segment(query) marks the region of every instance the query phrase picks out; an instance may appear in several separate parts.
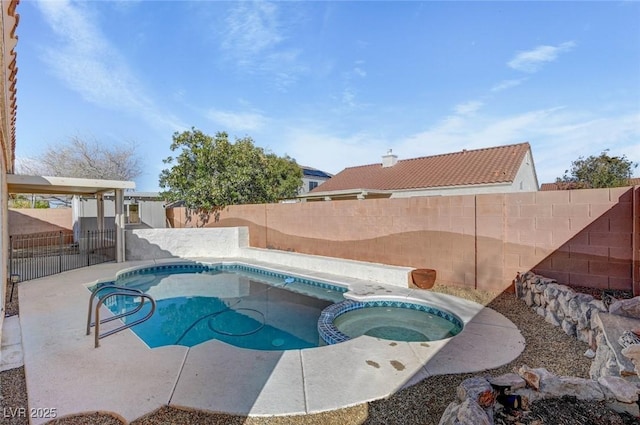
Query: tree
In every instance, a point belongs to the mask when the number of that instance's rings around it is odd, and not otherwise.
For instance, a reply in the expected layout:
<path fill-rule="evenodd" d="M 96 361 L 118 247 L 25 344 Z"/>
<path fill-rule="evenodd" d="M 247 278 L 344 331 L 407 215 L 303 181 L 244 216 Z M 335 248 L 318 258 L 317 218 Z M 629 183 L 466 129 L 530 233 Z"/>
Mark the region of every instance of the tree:
<path fill-rule="evenodd" d="M 234 144 L 230 142 L 227 133 L 219 132 L 212 137 L 192 127 L 192 130 L 174 134 L 171 151 L 181 150 L 177 157 L 169 157 L 162 161 L 171 167 L 163 170 L 160 175 L 159 184 L 164 191 L 160 194 L 170 202 L 183 201 L 188 209 L 211 211 L 216 211 L 229 205 L 241 204 L 270 203 L 287 198 L 295 197 L 302 183 L 302 170 L 290 156 L 279 157 L 256 146 L 250 137 L 236 139 Z"/>
<path fill-rule="evenodd" d="M 9 198 L 9 208 L 17 208 L 15 209 L 24 208 L 30 208 L 45 209 L 50 207 L 49 202 L 45 200 L 40 199 L 36 199 L 34 195 L 32 195 L 30 200 L 26 195 L 20 194 L 11 194 Z"/>
<path fill-rule="evenodd" d="M 562 178 L 558 178 L 556 182 L 561 189 L 597 188 L 616 187 L 627 185 L 633 169 L 638 165 L 627 159 L 625 155 L 619 156 L 608 156 L 608 149 L 602 152 L 599 156 L 590 156 L 587 158 L 580 157 L 575 161 L 572 162 L 571 174 L 568 176 L 568 169 Z"/>
<path fill-rule="evenodd" d="M 96 141 L 89 142 L 73 136 L 67 143 L 48 147 L 43 153 L 36 158 L 20 162 L 18 171 L 22 174 L 69 177 L 114 180 L 132 180 L 142 174 L 142 167 L 134 145 L 112 145 L 100 144 Z"/>

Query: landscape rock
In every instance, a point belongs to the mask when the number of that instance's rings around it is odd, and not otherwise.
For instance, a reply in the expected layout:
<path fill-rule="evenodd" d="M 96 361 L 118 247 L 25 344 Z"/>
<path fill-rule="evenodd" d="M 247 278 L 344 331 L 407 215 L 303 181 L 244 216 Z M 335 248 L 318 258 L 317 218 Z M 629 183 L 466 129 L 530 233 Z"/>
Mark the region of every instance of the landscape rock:
<path fill-rule="evenodd" d="M 471 399 L 482 407 L 485 408 L 493 406 L 495 402 L 495 394 L 489 382 L 483 378 L 475 377 L 464 380 L 457 388 L 457 393 L 458 401 L 463 402 L 467 399 Z"/>
<path fill-rule="evenodd" d="M 614 301 L 609 307 L 609 313 L 619 315 L 636 318 L 640 319 L 640 297 L 635 297 L 630 299 L 623 299 Z"/>
<path fill-rule="evenodd" d="M 493 421 L 489 417 L 483 408 L 471 399 L 467 398 L 463 403 L 450 403 L 440 420 L 438 425 L 493 425 Z"/>
<path fill-rule="evenodd" d="M 526 382 L 521 376 L 515 373 L 508 373 L 496 377 L 492 377 L 488 379 L 489 383 L 496 386 L 503 387 L 508 387 L 512 392 L 518 389 L 525 388 Z"/>
<path fill-rule="evenodd" d="M 620 377 L 608 376 L 598 378 L 598 383 L 603 387 L 612 393 L 616 400 L 625 403 L 634 403 L 638 401 L 638 394 L 640 390 L 636 385 Z"/>
<path fill-rule="evenodd" d="M 525 381 L 529 387 L 533 388 L 534 390 L 539 391 L 541 387 L 541 382 L 544 378 L 548 378 L 554 375 L 543 368 L 537 368 L 533 369 L 527 366 L 528 365 L 524 365 L 519 369 L 518 373 Z"/>

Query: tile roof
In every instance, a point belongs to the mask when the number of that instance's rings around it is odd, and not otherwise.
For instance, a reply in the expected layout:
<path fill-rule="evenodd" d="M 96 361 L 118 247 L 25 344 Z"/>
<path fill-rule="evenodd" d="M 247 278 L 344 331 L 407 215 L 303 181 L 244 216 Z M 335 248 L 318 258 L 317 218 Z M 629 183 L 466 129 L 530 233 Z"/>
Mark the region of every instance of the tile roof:
<path fill-rule="evenodd" d="M 14 169 L 16 138 L 15 131 L 17 100 L 16 95 L 17 65 L 15 48 L 18 38 L 16 34 L 19 20 L 19 15 L 16 10 L 20 0 L 11 0 L 8 2 L 2 1 L 2 18 L 0 27 L 4 35 L 3 42 L 3 48 L 4 56 L 2 57 L 3 77 L 2 85 L 4 89 L 1 104 L 2 112 L 0 122 L 2 126 L 2 152 L 8 173 L 13 173 Z"/>
<path fill-rule="evenodd" d="M 323 192 L 354 189 L 394 190 L 484 184 L 512 182 L 526 154 L 530 149 L 529 142 L 517 144 L 472 150 L 465 150 L 458 152 L 396 161 L 395 165 L 383 168 L 381 163 L 352 167 L 345 169 L 311 192 Z"/>

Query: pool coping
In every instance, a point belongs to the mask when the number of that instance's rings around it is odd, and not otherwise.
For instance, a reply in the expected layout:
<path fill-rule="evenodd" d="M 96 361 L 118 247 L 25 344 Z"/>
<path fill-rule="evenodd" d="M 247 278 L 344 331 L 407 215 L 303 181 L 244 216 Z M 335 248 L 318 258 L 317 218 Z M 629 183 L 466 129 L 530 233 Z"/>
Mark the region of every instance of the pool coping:
<path fill-rule="evenodd" d="M 192 347 L 172 346 L 150 349 L 129 329 L 102 340 L 98 349 L 93 348 L 93 337 L 84 335 L 89 294 L 86 287 L 97 280 L 113 278 L 117 271 L 136 266 L 175 262 L 180 259 L 101 264 L 19 284 L 20 319 L 29 404 L 30 408 L 55 408 L 58 417 L 97 411 L 111 412 L 130 422 L 167 405 L 175 407 L 253 416 L 301 415 L 339 409 L 386 397 L 429 376 L 453 373 L 471 373 L 498 367 L 511 361 L 523 351 L 525 342 L 515 325 L 496 311 L 466 300 L 434 292 L 388 285 L 318 272 L 305 272 L 297 269 L 244 258 L 196 258 L 181 260 L 214 263 L 242 263 L 321 280 L 344 283 L 349 286 L 348 298 L 356 300 L 379 298 L 401 301 L 416 301 L 454 312 L 465 324 L 463 331 L 454 338 L 426 343 L 396 342 L 363 336 L 339 344 L 308 349 L 283 351 L 263 351 L 243 349 L 213 340 Z M 31 424 L 44 423 L 50 419 L 31 417 Z"/>

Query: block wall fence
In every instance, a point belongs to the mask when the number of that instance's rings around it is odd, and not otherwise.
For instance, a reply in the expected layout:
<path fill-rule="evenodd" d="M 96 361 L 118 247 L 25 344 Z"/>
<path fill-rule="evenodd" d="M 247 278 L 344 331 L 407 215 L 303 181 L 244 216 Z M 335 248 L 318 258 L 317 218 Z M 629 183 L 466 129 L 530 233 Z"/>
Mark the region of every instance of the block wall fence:
<path fill-rule="evenodd" d="M 72 216 L 72 212 L 71 208 L 46 208 L 42 209 L 9 209 L 8 222 L 9 235 L 40 233 L 54 231 L 62 231 L 67 232 L 73 230 Z"/>
<path fill-rule="evenodd" d="M 560 283 L 595 288 L 629 290 L 640 296 L 638 265 L 638 245 L 640 241 L 640 187 L 498 194 L 313 202 L 230 206 L 208 217 L 191 214 L 183 208 L 167 209 L 167 216 L 173 227 L 215 227 L 248 226 L 251 247 L 265 248 L 419 268 L 430 268 L 437 270 L 437 282 L 491 291 L 509 289 L 517 273 L 529 271 L 555 279 Z"/>

